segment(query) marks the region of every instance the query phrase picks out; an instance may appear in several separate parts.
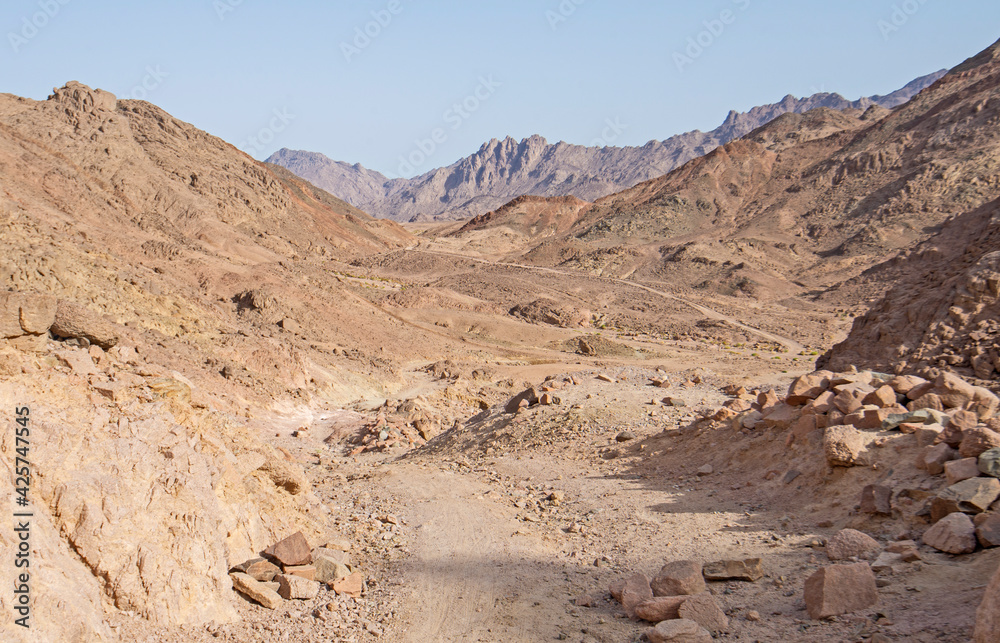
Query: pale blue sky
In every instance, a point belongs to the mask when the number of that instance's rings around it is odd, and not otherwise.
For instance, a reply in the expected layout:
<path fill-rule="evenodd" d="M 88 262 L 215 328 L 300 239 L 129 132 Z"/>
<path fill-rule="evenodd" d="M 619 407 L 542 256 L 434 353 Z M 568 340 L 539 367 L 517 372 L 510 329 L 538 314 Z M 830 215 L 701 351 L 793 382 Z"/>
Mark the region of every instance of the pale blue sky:
<path fill-rule="evenodd" d="M 993 0 L 823 0 L 714 0 L 706 2 L 578 0 L 370 0 L 351 2 L 233 0 L 7 0 L 0 5 L 0 91 L 43 100 L 54 87 L 72 79 L 122 95 L 142 95 L 178 117 L 227 140 L 261 158 L 282 147 L 311 150 L 397 176 L 401 157 L 422 158 L 410 173 L 420 173 L 470 154 L 489 138 L 541 136 L 586 145 L 601 139 L 616 145 L 639 145 L 689 130 L 715 128 L 729 111 L 821 91 L 836 91 L 850 98 L 891 91 L 920 75 L 954 65 L 1000 39 L 1000 4 Z M 691 38 L 707 46 L 687 52 Z M 365 29 L 374 36 L 354 40 Z"/>

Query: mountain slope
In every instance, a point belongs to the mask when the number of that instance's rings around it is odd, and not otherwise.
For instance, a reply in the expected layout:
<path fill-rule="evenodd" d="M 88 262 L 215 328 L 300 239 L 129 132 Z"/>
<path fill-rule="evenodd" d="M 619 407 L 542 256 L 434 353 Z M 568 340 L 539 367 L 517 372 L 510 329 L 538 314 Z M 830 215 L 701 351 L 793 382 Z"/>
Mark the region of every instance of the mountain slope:
<path fill-rule="evenodd" d="M 520 195 L 571 196 L 590 201 L 664 174 L 690 160 L 702 156 L 718 146 L 742 136 L 785 113 L 800 113 L 822 107 L 839 110 L 866 109 L 873 104 L 893 109 L 942 76 L 942 71 L 915 80 L 892 94 L 849 101 L 837 94 L 820 93 L 800 100 L 788 95 L 781 102 L 754 108 L 745 113 L 731 112 L 722 125 L 708 133 L 695 131 L 636 147 L 587 147 L 560 142 L 552 145 L 538 135 L 519 141 L 509 138 L 487 142 L 474 154 L 446 167 L 438 168 L 411 179 L 389 179 L 376 171 L 332 160 L 318 153 L 281 149 L 267 161 L 284 167 L 373 215 L 405 222 L 415 218 L 466 218 L 487 212 Z"/>

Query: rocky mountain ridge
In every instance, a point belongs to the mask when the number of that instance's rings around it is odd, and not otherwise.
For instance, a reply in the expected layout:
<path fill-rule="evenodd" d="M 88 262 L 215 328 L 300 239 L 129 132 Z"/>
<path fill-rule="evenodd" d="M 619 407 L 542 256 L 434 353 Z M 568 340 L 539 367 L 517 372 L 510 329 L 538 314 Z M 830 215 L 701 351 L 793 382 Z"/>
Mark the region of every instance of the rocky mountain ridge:
<path fill-rule="evenodd" d="M 266 160 L 282 166 L 373 215 L 399 221 L 467 218 L 487 212 L 520 195 L 573 196 L 588 202 L 664 174 L 787 113 L 800 113 L 823 107 L 836 110 L 865 109 L 875 104 L 890 109 L 904 103 L 943 75 L 942 71 L 917 79 L 891 94 L 850 101 L 837 94 L 824 92 L 800 99 L 789 95 L 777 103 L 755 107 L 744 114 L 732 110 L 719 127 L 707 133 L 696 130 L 637 147 L 588 147 L 561 142 L 553 144 L 537 135 L 518 141 L 510 137 L 488 141 L 475 153 L 446 167 L 438 168 L 410 179 L 392 179 L 366 168 L 329 159 L 320 153 L 281 149 Z"/>

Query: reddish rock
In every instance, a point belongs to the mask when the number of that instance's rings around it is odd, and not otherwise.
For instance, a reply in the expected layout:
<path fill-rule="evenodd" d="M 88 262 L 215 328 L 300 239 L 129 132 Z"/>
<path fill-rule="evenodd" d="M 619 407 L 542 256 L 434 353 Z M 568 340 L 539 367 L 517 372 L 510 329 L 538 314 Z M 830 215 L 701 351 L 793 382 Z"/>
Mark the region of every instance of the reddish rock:
<path fill-rule="evenodd" d="M 964 480 L 948 487 L 938 494 L 939 498 L 955 500 L 960 511 L 975 514 L 985 512 L 993 502 L 1000 498 L 1000 480 L 990 477 L 978 477 Z"/>
<path fill-rule="evenodd" d="M 922 448 L 934 445 L 943 430 L 942 426 L 938 424 L 919 425 L 914 432 L 916 437 L 918 447 Z M 900 426 L 901 430 L 903 425 Z"/>
<path fill-rule="evenodd" d="M 332 583 L 331 588 L 335 591 L 338 596 L 343 595 L 350 596 L 355 598 L 360 597 L 364 590 L 364 580 L 362 575 L 357 571 L 348 576 Z"/>
<path fill-rule="evenodd" d="M 843 560 L 854 557 L 862 558 L 876 555 L 881 549 L 881 545 L 875 540 L 862 532 L 852 529 L 844 529 L 835 534 L 828 542 L 826 548 L 827 556 L 833 561 Z"/>
<path fill-rule="evenodd" d="M 924 534 L 922 539 L 924 544 L 944 552 L 952 554 L 962 554 L 974 552 L 976 545 L 975 528 L 971 519 L 963 513 L 951 513 L 940 520 L 928 529 Z"/>
<path fill-rule="evenodd" d="M 976 612 L 976 623 L 973 638 L 974 643 L 1000 643 L 1000 569 L 998 569 L 986 590 L 982 601 Z"/>
<path fill-rule="evenodd" d="M 976 516 L 974 520 L 975 531 L 978 542 L 982 547 L 987 548 L 1000 547 L 1000 513 L 985 513 Z"/>
<path fill-rule="evenodd" d="M 262 582 L 269 582 L 277 575 L 281 573 L 281 569 L 269 561 L 261 558 L 248 561 L 242 565 L 242 571 L 256 580 Z"/>
<path fill-rule="evenodd" d="M 967 409 L 976 414 L 981 421 L 986 421 L 994 417 L 1000 407 L 1000 399 L 988 389 L 981 387 L 974 387 L 975 395 L 974 401 Z"/>
<path fill-rule="evenodd" d="M 863 513 L 879 515 L 892 515 L 892 510 L 891 503 L 892 489 L 888 487 L 880 485 L 868 485 L 862 489 L 860 506 Z"/>
<path fill-rule="evenodd" d="M 880 408 L 895 407 L 897 402 L 896 393 L 889 385 L 884 385 L 867 395 L 862 401 L 862 404 L 867 405 L 871 404 Z"/>
<path fill-rule="evenodd" d="M 301 531 L 296 533 L 269 547 L 263 553 L 277 560 L 283 565 L 304 565 L 312 562 L 311 553 L 311 547 Z"/>
<path fill-rule="evenodd" d="M 932 475 L 941 475 L 944 471 L 944 463 L 953 460 L 958 459 L 958 452 L 945 443 L 941 443 L 924 449 L 921 458 L 925 469 Z"/>
<path fill-rule="evenodd" d="M 652 628 L 647 629 L 644 634 L 649 643 L 712 643 L 713 638 L 710 632 L 695 622 L 687 619 L 665 620 Z"/>
<path fill-rule="evenodd" d="M 741 560 L 728 560 L 706 563 L 703 567 L 703 575 L 705 579 L 713 581 L 738 580 L 753 582 L 761 578 L 764 574 L 761 558 L 749 558 Z"/>
<path fill-rule="evenodd" d="M 946 408 L 961 408 L 974 400 L 976 396 L 976 392 L 973 386 L 961 378 L 948 371 L 943 371 L 935 381 L 934 390 L 940 397 Z"/>
<path fill-rule="evenodd" d="M 636 614 L 635 609 L 642 603 L 654 597 L 653 591 L 650 586 L 650 579 L 644 574 L 636 574 L 627 579 L 622 587 L 620 600 L 627 615 L 631 618 L 635 618 Z"/>
<path fill-rule="evenodd" d="M 916 400 L 931 392 L 934 388 L 934 382 L 925 382 L 917 385 L 909 391 L 907 392 L 906 397 L 910 400 Z"/>
<path fill-rule="evenodd" d="M 773 389 L 769 389 L 758 394 L 757 403 L 758 408 L 764 413 L 766 413 L 779 403 L 779 399 L 776 393 Z"/>
<path fill-rule="evenodd" d="M 944 406 L 939 396 L 933 393 L 927 393 L 919 398 L 908 403 L 906 408 L 911 411 L 915 411 L 923 409 L 930 409 L 938 411 L 944 411 Z"/>
<path fill-rule="evenodd" d="M 962 457 L 967 458 L 977 458 L 984 452 L 991 449 L 1000 447 L 1000 434 L 985 427 L 979 426 L 974 426 L 963 430 L 961 442 L 959 446 L 959 452 Z"/>
<path fill-rule="evenodd" d="M 816 431 L 819 427 L 818 416 L 814 415 L 802 415 L 791 427 L 791 432 L 796 443 L 803 443 L 809 435 Z"/>
<path fill-rule="evenodd" d="M 827 413 L 834 408 L 833 404 L 836 394 L 831 391 L 826 391 L 820 395 L 811 403 L 807 405 L 808 409 L 809 410 L 817 414 L 823 414 Z"/>
<path fill-rule="evenodd" d="M 824 450 L 828 463 L 832 466 L 863 466 L 868 464 L 868 454 L 867 447 L 869 439 L 853 426 L 838 425 L 828 427 L 824 432 Z"/>
<path fill-rule="evenodd" d="M 770 411 L 764 415 L 763 420 L 764 424 L 769 428 L 780 430 L 788 429 L 800 416 L 800 412 L 796 408 L 783 403 L 779 403 L 772 407 Z"/>
<path fill-rule="evenodd" d="M 908 375 L 900 375 L 891 379 L 888 384 L 898 395 L 905 395 L 915 388 L 916 386 L 928 384 L 927 380 L 916 376 Z"/>
<path fill-rule="evenodd" d="M 789 388 L 789 397 L 810 400 L 815 399 L 829 388 L 830 380 L 826 375 L 817 372 L 804 375 L 793 381 Z"/>
<path fill-rule="evenodd" d="M 853 391 L 845 390 L 837 393 L 833 401 L 833 406 L 846 415 L 850 414 L 860 409 L 863 405 L 861 401 L 863 396 L 856 395 Z"/>
<path fill-rule="evenodd" d="M 662 567 L 660 571 L 650 584 L 654 596 L 666 596 L 689 595 L 697 594 L 707 590 L 703 576 L 702 563 L 689 560 L 687 561 L 676 561 L 668 563 Z"/>
<path fill-rule="evenodd" d="M 665 596 L 663 597 L 656 597 L 644 601 L 635 607 L 634 613 L 637 618 L 653 623 L 657 623 L 666 620 L 679 618 L 679 607 L 690 597 L 686 596 Z"/>
<path fill-rule="evenodd" d="M 821 619 L 853 612 L 874 606 L 878 599 L 875 576 L 867 562 L 846 565 L 832 565 L 821 568 L 806 580 L 804 594 L 807 611 L 812 619 Z"/>
<path fill-rule="evenodd" d="M 287 600 L 310 600 L 317 597 L 321 585 L 318 582 L 295 575 L 283 574 L 279 574 L 275 578 L 279 585 L 277 592 L 283 598 Z"/>
<path fill-rule="evenodd" d="M 283 571 L 287 575 L 296 576 L 310 580 L 316 580 L 316 567 L 312 565 L 300 565 L 298 566 L 286 566 Z"/>
<path fill-rule="evenodd" d="M 730 625 L 728 619 L 716 600 L 711 594 L 706 592 L 692 596 L 683 602 L 679 609 L 680 618 L 694 621 L 711 632 L 722 632 Z"/>
<path fill-rule="evenodd" d="M 978 458 L 974 457 L 967 457 L 962 459 L 950 461 L 944 464 L 944 474 L 949 485 L 953 485 L 964 480 L 971 478 L 978 477 L 980 473 L 978 466 Z"/>

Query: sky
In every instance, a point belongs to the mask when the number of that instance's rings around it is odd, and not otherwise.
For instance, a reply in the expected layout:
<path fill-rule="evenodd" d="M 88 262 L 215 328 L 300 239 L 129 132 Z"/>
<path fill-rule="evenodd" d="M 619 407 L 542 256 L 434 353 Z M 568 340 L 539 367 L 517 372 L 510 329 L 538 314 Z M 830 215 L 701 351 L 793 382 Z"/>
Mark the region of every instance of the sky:
<path fill-rule="evenodd" d="M 638 145 L 695 129 L 711 130 L 721 123 L 730 109 L 742 111 L 792 95 L 799 97 L 826 90 L 850 98 L 889 93 L 917 77 L 955 65 L 1000 39 L 1000 4 L 994 0 L 822 0 L 606 1 L 602 0 L 388 0 L 267 2 L 258 0 L 7 0 L 0 4 L 0 91 L 40 100 L 71 79 L 123 96 L 144 99 L 262 159 L 284 147 L 320 152 L 336 160 L 365 165 L 391 177 L 417 175 L 473 153 L 492 138 L 540 136 L 582 145 Z"/>

